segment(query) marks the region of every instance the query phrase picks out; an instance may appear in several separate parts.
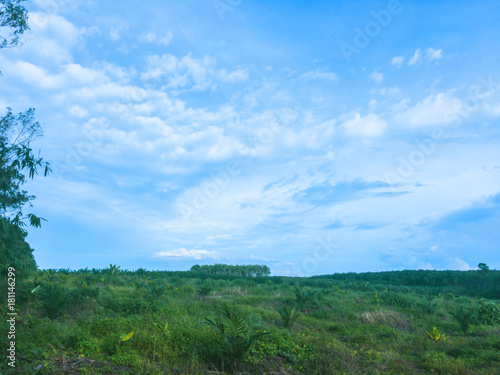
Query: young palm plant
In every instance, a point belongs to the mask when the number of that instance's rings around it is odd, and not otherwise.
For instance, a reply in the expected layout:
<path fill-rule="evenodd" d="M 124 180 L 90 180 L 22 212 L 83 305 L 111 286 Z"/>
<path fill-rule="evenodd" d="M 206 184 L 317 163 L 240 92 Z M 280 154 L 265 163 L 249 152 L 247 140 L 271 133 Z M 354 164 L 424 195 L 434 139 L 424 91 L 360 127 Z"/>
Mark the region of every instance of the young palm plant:
<path fill-rule="evenodd" d="M 307 306 L 313 302 L 317 302 L 318 296 L 318 292 L 317 290 L 313 290 L 306 288 L 302 288 L 296 287 L 294 291 L 296 296 L 296 302 L 299 308 L 302 310 Z"/>
<path fill-rule="evenodd" d="M 435 327 L 432 328 L 434 329 L 430 332 L 426 332 L 427 336 L 428 336 L 427 339 L 429 339 L 435 342 L 436 346 L 437 345 L 439 341 L 443 341 L 447 339 L 448 337 L 437 328 Z"/>
<path fill-rule="evenodd" d="M 460 326 L 461 329 L 464 334 L 466 334 L 470 326 L 473 322 L 475 318 L 475 314 L 473 309 L 471 308 L 465 307 L 461 305 L 454 309 L 455 310 L 451 312 L 451 314 Z"/>
<path fill-rule="evenodd" d="M 297 319 L 300 315 L 300 310 L 294 306 L 290 307 L 284 306 L 280 306 L 277 310 L 281 317 L 285 328 L 291 328 Z"/>
<path fill-rule="evenodd" d="M 216 344 L 222 356 L 222 367 L 224 367 L 224 361 L 230 364 L 235 374 L 237 374 L 239 365 L 243 361 L 245 356 L 253 345 L 260 341 L 263 337 L 269 333 L 264 328 L 261 318 L 253 315 L 245 319 L 236 311 L 232 311 L 228 309 L 223 309 L 218 311 L 218 316 L 213 319 L 205 318 L 205 322 L 214 329 L 217 335 Z"/>
<path fill-rule="evenodd" d="M 63 309 L 69 304 L 70 291 L 67 287 L 56 284 L 46 284 L 41 287 L 40 297 L 42 301 L 42 306 L 46 314 L 50 319 L 54 319 L 58 317 Z M 36 292 L 37 288 L 32 291 Z"/>

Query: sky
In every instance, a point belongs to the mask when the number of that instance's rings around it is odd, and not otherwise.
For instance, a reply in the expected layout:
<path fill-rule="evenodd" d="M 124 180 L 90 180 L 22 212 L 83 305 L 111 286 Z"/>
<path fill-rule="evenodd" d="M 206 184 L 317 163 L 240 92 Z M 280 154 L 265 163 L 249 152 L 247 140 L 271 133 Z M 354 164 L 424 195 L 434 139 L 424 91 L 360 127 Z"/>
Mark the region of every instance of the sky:
<path fill-rule="evenodd" d="M 158 1 L 31 0 L 28 4 L 30 30 L 25 33 L 23 46 L 0 50 L 0 111 L 21 112 L 34 107 L 45 134 L 32 145 L 52 165 L 53 173 L 47 177 L 38 176 L 24 187 L 37 197 L 30 211 L 46 219 L 41 229 L 30 229 L 28 238 L 39 268 L 104 268 L 114 263 L 124 269 L 185 270 L 196 264 L 267 264 L 275 275 L 306 276 L 344 272 L 369 272 L 410 269 L 471 270 L 482 262 L 500 269 L 500 42 L 499 1 L 288 1 L 261 2 L 244 0 Z"/>

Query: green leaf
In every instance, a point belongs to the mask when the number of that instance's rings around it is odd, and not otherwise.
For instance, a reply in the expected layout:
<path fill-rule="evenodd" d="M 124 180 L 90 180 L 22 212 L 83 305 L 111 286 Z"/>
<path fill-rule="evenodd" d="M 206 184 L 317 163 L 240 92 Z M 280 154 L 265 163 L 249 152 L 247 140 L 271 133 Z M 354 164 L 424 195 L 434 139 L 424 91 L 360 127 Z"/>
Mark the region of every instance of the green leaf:
<path fill-rule="evenodd" d="M 134 333 L 133 329 L 131 332 L 127 334 L 128 335 L 122 334 L 120 337 L 122 342 L 125 341 L 129 340 L 133 335 Z"/>
<path fill-rule="evenodd" d="M 32 294 L 36 293 L 41 287 L 41 285 L 38 285 L 37 287 L 32 290 L 31 291 Z"/>

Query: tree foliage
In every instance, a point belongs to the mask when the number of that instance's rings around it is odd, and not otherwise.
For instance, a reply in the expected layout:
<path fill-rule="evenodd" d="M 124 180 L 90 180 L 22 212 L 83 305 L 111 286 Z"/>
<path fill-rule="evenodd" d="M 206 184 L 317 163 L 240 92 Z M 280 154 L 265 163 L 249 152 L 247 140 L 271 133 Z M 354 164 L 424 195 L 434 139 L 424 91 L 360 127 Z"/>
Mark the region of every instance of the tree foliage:
<path fill-rule="evenodd" d="M 25 30 L 29 30 L 27 10 L 22 4 L 25 0 L 0 0 L 0 48 L 12 47 L 18 45 L 22 42 L 21 37 Z"/>
<path fill-rule="evenodd" d="M 479 269 L 483 271 L 489 271 L 489 266 L 485 263 L 479 263 L 478 266 Z"/>
<path fill-rule="evenodd" d="M 8 222 L 19 227 L 25 226 L 26 219 L 32 227 L 40 227 L 42 219 L 31 213 L 24 215 L 23 207 L 31 202 L 35 197 L 22 189 L 22 185 L 26 183 L 28 178 L 32 178 L 37 174 L 39 169 L 43 169 L 45 177 L 50 171 L 50 166 L 39 155 L 35 155 L 30 147 L 31 141 L 42 135 L 41 126 L 34 118 L 34 109 L 14 115 L 9 107 L 5 116 L 0 119 L 0 216 Z"/>
<path fill-rule="evenodd" d="M 40 227 L 43 219 L 31 213 L 23 214 L 23 207 L 31 202 L 35 197 L 22 190 L 22 185 L 37 174 L 39 169 L 43 169 L 46 176 L 50 171 L 50 167 L 39 155 L 35 155 L 30 147 L 30 142 L 42 135 L 41 126 L 34 118 L 34 109 L 29 109 L 25 112 L 15 115 L 9 107 L 6 114 L 0 120 L 0 263 L 0 273 L 4 276 L 5 270 L 9 267 L 15 267 L 18 276 L 36 270 L 36 264 L 30 247 L 25 240 L 27 233 L 22 227 L 26 226 L 27 221 L 32 227 Z M 23 4 L 25 0 L 0 0 L 0 48 L 13 47 L 22 43 L 21 37 L 24 32 L 29 29 L 27 11 Z"/>
<path fill-rule="evenodd" d="M 14 267 L 16 271 L 16 276 L 21 278 L 35 271 L 37 267 L 35 260 L 32 253 L 33 250 L 25 240 L 26 233 L 16 226 L 10 223 L 3 218 L 0 218 L 0 274 L 1 278 L 7 278 L 7 271 L 9 267 Z"/>

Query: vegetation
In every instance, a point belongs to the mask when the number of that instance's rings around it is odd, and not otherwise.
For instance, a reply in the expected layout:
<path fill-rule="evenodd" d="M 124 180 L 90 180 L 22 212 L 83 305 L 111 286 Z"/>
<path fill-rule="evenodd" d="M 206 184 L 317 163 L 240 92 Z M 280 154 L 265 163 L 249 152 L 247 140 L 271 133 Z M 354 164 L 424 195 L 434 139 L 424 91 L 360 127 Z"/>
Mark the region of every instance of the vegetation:
<path fill-rule="evenodd" d="M 230 273 L 213 274 L 196 270 L 182 272 L 137 270 L 132 272 L 111 264 L 107 269 L 57 270 L 35 271 L 17 280 L 17 310 L 16 343 L 18 359 L 15 372 L 2 361 L 0 371 L 4 374 L 251 374 L 498 374 L 500 369 L 500 310 L 498 306 L 500 271 L 408 271 L 356 274 L 342 274 L 308 278 L 257 276 L 235 276 Z M 5 319 L 0 322 L 0 331 L 7 332 L 8 327 Z M 6 293 L 1 293 L 0 307 L 6 307 Z M 7 346 L 7 335 L 0 335 L 1 347 Z M 479 284 L 486 289 L 473 288 Z M 5 280 L 1 289 L 6 290 Z"/>
<path fill-rule="evenodd" d="M 230 364 L 230 368 L 236 373 L 238 372 L 238 366 L 246 356 L 249 350 L 267 334 L 260 316 L 251 315 L 245 319 L 241 316 L 239 312 L 226 308 L 218 311 L 218 316 L 214 319 L 205 318 L 207 324 L 215 330 L 217 336 L 215 340 L 216 345 L 222 360 L 221 365 L 222 370 L 224 370 L 224 362 Z"/>
<path fill-rule="evenodd" d="M 446 335 L 446 334 L 440 332 L 440 330 L 435 327 L 434 326 L 431 332 L 426 332 L 428 338 L 436 343 L 437 346 L 438 342 L 443 341 L 448 338 Z"/>
<path fill-rule="evenodd" d="M 46 176 L 50 171 L 49 163 L 44 162 L 41 157 L 34 154 L 29 145 L 33 140 L 42 135 L 41 126 L 34 118 L 34 109 L 28 109 L 25 113 L 13 114 L 11 108 L 7 108 L 6 114 L 0 117 L 0 274 L 2 278 L 6 278 L 8 267 L 14 267 L 18 272 L 18 276 L 22 276 L 36 269 L 36 264 L 32 254 L 32 250 L 25 241 L 26 233 L 24 229 L 27 221 L 32 227 L 40 227 L 43 219 L 31 213 L 25 214 L 22 208 L 27 204 L 31 206 L 30 202 L 36 197 L 21 189 L 28 178 L 32 178 L 37 174 L 39 169 L 43 169 Z M 0 0 L 0 49 L 20 45 L 22 34 L 29 28 L 27 20 L 27 12 L 22 4 L 25 0 Z"/>
<path fill-rule="evenodd" d="M 3 27 L 0 30 L 0 49 L 3 48 L 16 46 L 20 44 L 22 34 L 29 28 L 28 23 L 27 11 L 22 4 L 26 0 L 0 0 L 0 27 Z M 7 31 L 8 35 L 3 34 Z"/>
<path fill-rule="evenodd" d="M 462 272 L 412 271 L 330 275 L 307 278 L 271 277 L 268 266 L 195 265 L 187 272 L 149 271 L 142 269 L 132 272 L 112 264 L 107 269 L 55 270 L 38 270 L 29 245 L 25 241 L 25 226 L 39 227 L 43 219 L 23 210 L 34 198 L 21 188 L 42 169 L 46 176 L 50 171 L 49 165 L 33 152 L 29 143 L 41 135 L 41 127 L 34 119 L 34 109 L 16 115 L 9 108 L 0 119 L 0 252 L 1 291 L 7 291 L 7 266 L 16 269 L 16 369 L 9 367 L 5 361 L 0 361 L 0 374 L 318 374 L 500 374 L 500 307 L 500 273 L 480 262 L 478 271 Z M 23 32 L 28 28 L 24 0 L 0 0 L 0 49 L 19 45 Z M 3 318 L 0 322 L 0 345 L 9 348 L 9 323 Z M 6 317 L 8 292 L 0 293 L 0 309 Z"/>
<path fill-rule="evenodd" d="M 471 307 L 464 307 L 463 305 L 459 305 L 450 313 L 460 326 L 463 333 L 466 334 L 471 325 L 474 323 L 475 315 L 474 309 Z"/>
<path fill-rule="evenodd" d="M 216 264 L 212 265 L 202 265 L 204 266 L 195 265 L 191 267 L 191 271 L 195 272 L 204 273 L 212 275 L 217 275 L 242 276 L 269 276 L 271 272 L 268 266 L 262 265 L 236 265 L 236 266 L 221 264 Z"/>
<path fill-rule="evenodd" d="M 291 328 L 294 324 L 300 315 L 300 313 L 299 309 L 294 306 L 290 307 L 286 306 L 283 306 L 278 308 L 278 312 L 280 315 L 283 321 L 283 326 L 286 328 Z"/>

